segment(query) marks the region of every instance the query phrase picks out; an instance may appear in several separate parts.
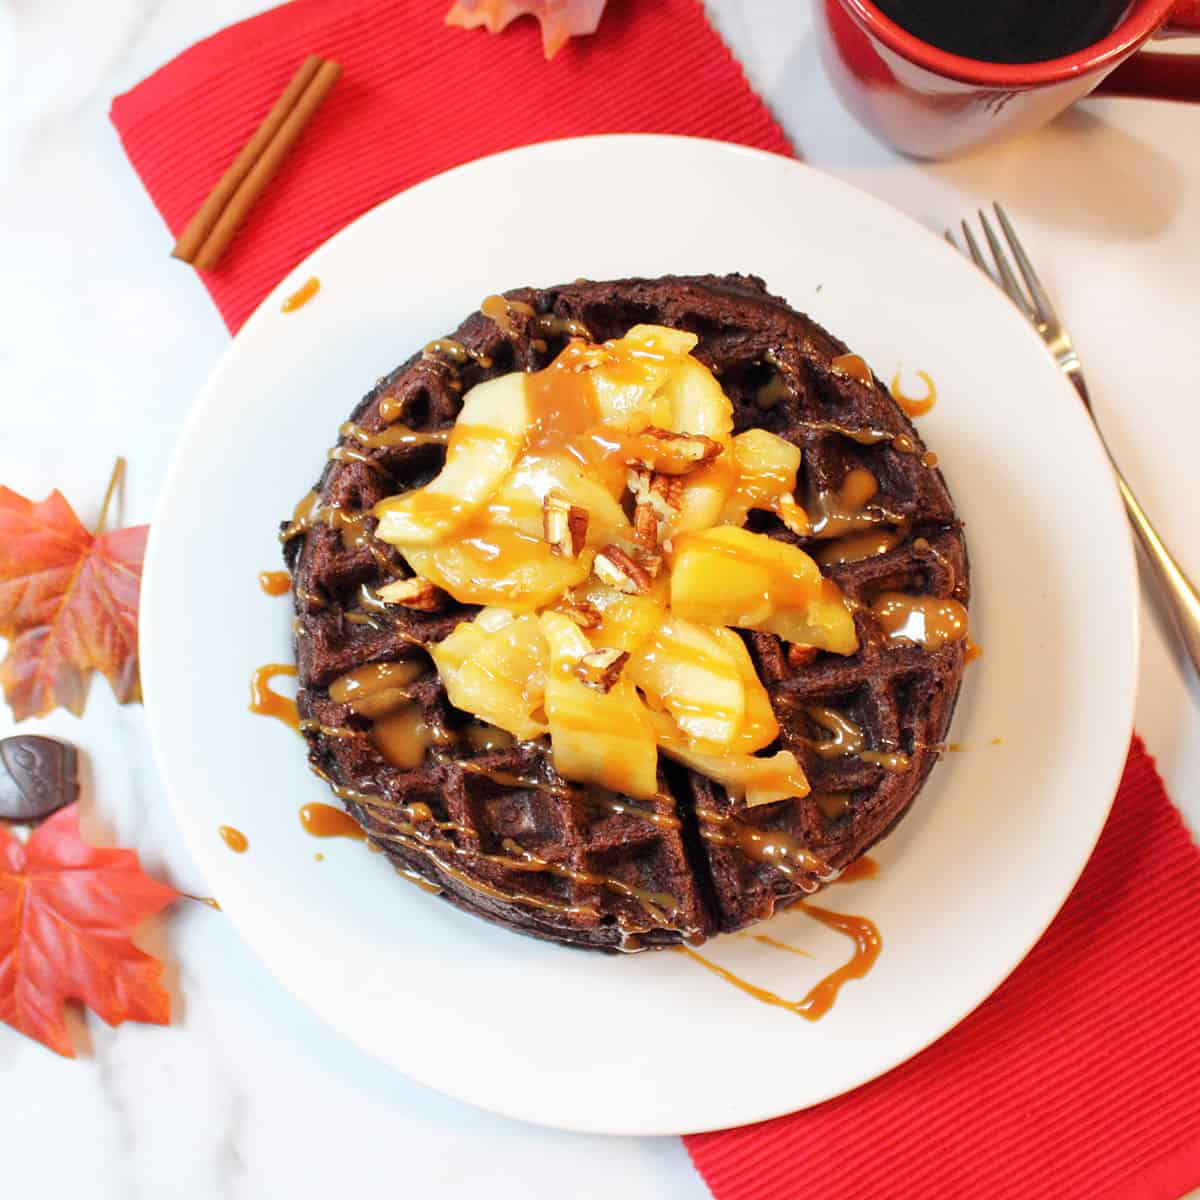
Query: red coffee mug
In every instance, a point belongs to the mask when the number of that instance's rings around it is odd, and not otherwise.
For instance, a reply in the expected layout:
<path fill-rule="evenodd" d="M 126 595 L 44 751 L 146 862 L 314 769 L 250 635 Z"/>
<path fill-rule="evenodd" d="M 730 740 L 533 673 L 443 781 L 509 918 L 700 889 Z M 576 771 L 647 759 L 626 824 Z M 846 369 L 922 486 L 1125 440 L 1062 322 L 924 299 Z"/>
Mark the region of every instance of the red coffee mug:
<path fill-rule="evenodd" d="M 1042 62 L 1006 64 L 973 59 L 950 53 L 924 42 L 884 15 L 870 0 L 815 0 L 814 13 L 821 56 L 834 84 L 847 106 L 868 126 L 905 153 L 921 158 L 939 158 L 1036 128 L 1094 89 L 1153 35 L 1200 31 L 1200 0 L 1136 0 L 1111 34 L 1077 53 Z"/>

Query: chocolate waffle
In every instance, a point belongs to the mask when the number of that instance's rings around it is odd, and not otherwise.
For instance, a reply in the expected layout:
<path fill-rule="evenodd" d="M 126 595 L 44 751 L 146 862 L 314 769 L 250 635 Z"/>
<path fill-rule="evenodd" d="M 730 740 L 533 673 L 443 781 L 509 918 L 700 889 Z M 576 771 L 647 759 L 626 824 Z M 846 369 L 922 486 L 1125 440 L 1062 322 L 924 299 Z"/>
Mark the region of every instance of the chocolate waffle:
<path fill-rule="evenodd" d="M 761 920 L 832 879 L 886 833 L 907 810 L 939 755 L 960 685 L 966 644 L 961 636 L 916 640 L 903 636 L 912 607 L 926 606 L 927 630 L 943 609 L 968 603 L 967 554 L 959 522 L 937 463 L 886 388 L 839 340 L 771 294 L 758 278 L 734 275 L 575 283 L 548 289 L 523 288 L 490 299 L 455 331 L 388 374 L 354 409 L 313 490 L 283 527 L 284 556 L 293 573 L 300 713 L 312 766 L 401 873 L 469 911 L 523 932 L 590 948 L 627 950 L 696 941 Z M 376 588 L 411 573 L 397 551 L 372 536 L 377 501 L 431 481 L 443 462 L 445 440 L 468 389 L 500 374 L 544 369 L 575 335 L 598 341 L 620 337 L 637 323 L 669 326 L 699 335 L 694 356 L 713 371 L 733 405 L 735 432 L 763 427 L 803 449 L 796 496 L 812 519 L 812 533 L 801 538 L 770 512 L 752 511 L 747 528 L 799 545 L 838 583 L 853 611 L 860 648 L 848 657 L 786 645 L 771 633 L 742 634 L 782 729 L 775 747 L 793 751 L 813 785 L 807 797 L 750 808 L 704 776 L 660 757 L 658 794 L 639 801 L 565 780 L 555 772 L 546 739 L 516 743 L 453 707 L 424 647 L 442 639 L 478 610 L 452 601 L 428 613 L 379 602 Z M 349 706 L 346 677 L 351 687 L 403 695 L 416 715 L 384 740 L 362 704 Z"/>

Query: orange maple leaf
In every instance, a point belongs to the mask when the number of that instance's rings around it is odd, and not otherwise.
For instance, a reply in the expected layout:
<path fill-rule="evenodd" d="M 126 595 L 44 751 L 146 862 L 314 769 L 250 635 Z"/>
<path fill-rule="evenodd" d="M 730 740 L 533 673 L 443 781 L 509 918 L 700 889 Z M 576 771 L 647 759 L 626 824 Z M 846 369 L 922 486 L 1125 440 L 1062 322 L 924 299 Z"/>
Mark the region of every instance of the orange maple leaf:
<path fill-rule="evenodd" d="M 137 617 L 141 570 L 148 528 L 144 525 L 96 535 L 89 533 L 58 490 L 37 504 L 0 485 L 0 637 L 9 639 L 8 654 L 0 665 L 0 681 L 16 720 L 43 715 L 59 705 L 81 716 L 92 669 L 103 672 L 120 703 L 140 699 L 137 657 Z M 119 476 L 119 463 L 108 495 Z"/>
<path fill-rule="evenodd" d="M 595 33 L 607 0 L 456 0 L 446 18 L 446 23 L 468 29 L 484 25 L 492 34 L 503 30 L 512 20 L 524 15 L 534 16 L 541 22 L 544 56 L 551 59 L 571 36 Z"/>
<path fill-rule="evenodd" d="M 112 1026 L 127 1020 L 168 1024 L 170 999 L 159 983 L 163 964 L 135 947 L 130 936 L 137 925 L 176 899 L 178 892 L 142 873 L 135 851 L 91 847 L 80 839 L 77 805 L 59 811 L 33 831 L 25 845 L 0 824 L 0 1020 L 64 1056 L 74 1057 L 62 1012 L 65 1000 L 80 1000 Z"/>

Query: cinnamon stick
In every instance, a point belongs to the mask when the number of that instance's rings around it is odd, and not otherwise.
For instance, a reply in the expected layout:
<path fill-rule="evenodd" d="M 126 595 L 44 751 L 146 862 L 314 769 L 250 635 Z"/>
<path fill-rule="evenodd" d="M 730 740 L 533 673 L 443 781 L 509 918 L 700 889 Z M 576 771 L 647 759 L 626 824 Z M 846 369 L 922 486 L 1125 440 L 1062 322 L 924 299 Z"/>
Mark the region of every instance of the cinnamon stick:
<path fill-rule="evenodd" d="M 172 256 L 182 261 L 191 263 L 209 235 L 232 196 L 278 131 L 321 66 L 322 60 L 319 55 L 309 55 L 301 65 L 275 104 L 184 229 L 171 252 Z"/>
<path fill-rule="evenodd" d="M 210 270 L 216 265 L 254 204 L 278 171 L 299 136 L 341 74 L 341 65 L 331 61 L 324 61 L 258 159 L 233 194 L 195 258 L 193 263 L 198 270 Z"/>
<path fill-rule="evenodd" d="M 224 192 L 223 203 L 211 205 L 217 212 L 189 260 L 199 270 L 210 270 L 215 267 L 253 206 L 281 167 L 291 149 L 342 72 L 339 64 L 312 55 L 304 64 L 227 175 L 231 175 L 240 160 L 247 160 L 231 188 L 225 185 L 224 177 L 217 187 Z M 317 64 L 314 71 L 310 66 L 314 58 Z M 292 104 L 285 105 L 291 92 Z"/>

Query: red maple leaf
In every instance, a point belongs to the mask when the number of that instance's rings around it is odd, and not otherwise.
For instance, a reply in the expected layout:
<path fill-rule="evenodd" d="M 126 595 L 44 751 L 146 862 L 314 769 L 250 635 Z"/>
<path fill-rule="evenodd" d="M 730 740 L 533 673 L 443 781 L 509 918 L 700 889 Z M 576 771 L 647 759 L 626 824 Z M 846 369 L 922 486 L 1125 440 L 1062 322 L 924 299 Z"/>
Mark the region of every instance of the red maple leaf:
<path fill-rule="evenodd" d="M 469 29 L 484 25 L 492 34 L 501 31 L 513 20 L 526 14 L 536 17 L 541 22 L 544 53 L 547 59 L 552 58 L 571 36 L 595 33 L 607 0 L 456 0 L 446 18 L 446 23 Z"/>
<path fill-rule="evenodd" d="M 92 669 L 102 671 L 119 701 L 123 703 L 140 698 L 137 659 L 137 617 L 141 570 L 148 528 L 144 525 L 96 535 L 89 533 L 58 490 L 37 504 L 0 485 L 0 637 L 10 639 L 8 654 L 0 665 L 0 681 L 16 720 L 43 715 L 59 705 L 81 716 Z M 108 492 L 110 498 L 122 468 L 119 462 Z"/>
<path fill-rule="evenodd" d="M 166 1025 L 169 1020 L 169 996 L 158 983 L 163 964 L 134 946 L 130 936 L 137 925 L 172 902 L 179 893 L 142 873 L 135 851 L 91 847 L 80 839 L 77 806 L 72 804 L 41 824 L 24 844 L 0 824 L 0 1020 L 69 1058 L 74 1056 L 61 1011 L 66 1000 L 80 1000 L 113 1026 L 127 1020 Z"/>

